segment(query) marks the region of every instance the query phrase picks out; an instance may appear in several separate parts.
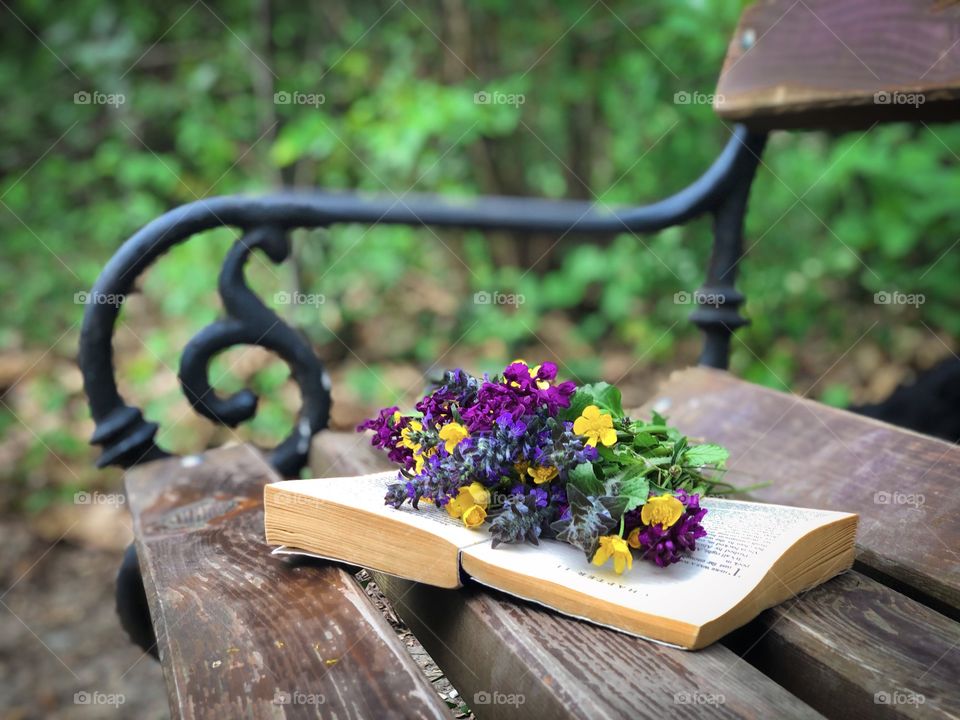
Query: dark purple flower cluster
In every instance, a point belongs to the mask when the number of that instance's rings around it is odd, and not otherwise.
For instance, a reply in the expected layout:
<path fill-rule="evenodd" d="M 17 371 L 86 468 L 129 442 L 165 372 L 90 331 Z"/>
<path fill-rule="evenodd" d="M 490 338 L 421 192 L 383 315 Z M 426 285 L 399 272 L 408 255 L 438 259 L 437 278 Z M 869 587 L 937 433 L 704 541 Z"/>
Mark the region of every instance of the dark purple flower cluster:
<path fill-rule="evenodd" d="M 377 417 L 358 425 L 358 430 L 373 430 L 372 444 L 386 452 L 391 460 L 403 467 L 398 483 L 390 488 L 386 502 L 397 507 L 407 501 L 417 505 L 422 497 L 443 508 L 466 486 L 477 482 L 492 491 L 499 489 L 500 500 L 490 507 L 491 514 L 497 513 L 509 488 L 518 488 L 527 506 L 546 522 L 552 520 L 566 508 L 565 484 L 569 468 L 598 459 L 597 449 L 586 443 L 586 438 L 573 432 L 572 423 L 560 421 L 556 415 L 569 404 L 576 387 L 571 381 L 554 384 L 558 368 L 552 362 L 532 367 L 520 361 L 510 364 L 500 376 L 476 378 L 459 369 L 446 373 L 438 387 L 415 405 L 419 416 L 402 416 L 395 406 L 381 410 Z M 531 468 L 540 475 L 529 474 Z"/>
<path fill-rule="evenodd" d="M 673 494 L 685 507 L 685 511 L 675 523 L 664 531 L 659 523 L 644 527 L 639 518 L 640 510 L 628 512 L 624 518 L 625 526 L 632 520 L 639 529 L 637 537 L 641 557 L 650 560 L 660 567 L 665 567 L 682 559 L 683 555 L 696 550 L 696 540 L 707 534 L 700 522 L 708 510 L 700 507 L 698 494 L 689 494 L 681 488 Z"/>
<path fill-rule="evenodd" d="M 432 427 L 446 424 L 457 419 L 454 412 L 472 405 L 484 380 L 470 375 L 461 369 L 456 369 L 445 373 L 442 383 L 431 393 L 426 396 L 416 404 L 416 410 L 423 415 L 423 425 Z"/>
<path fill-rule="evenodd" d="M 553 417 L 563 408 L 568 407 L 576 386 L 570 380 L 553 386 L 552 382 L 556 377 L 557 369 L 555 364 L 547 362 L 532 369 L 522 362 L 514 362 L 505 369 L 502 382 L 484 382 L 477 392 L 475 401 L 462 411 L 462 418 L 471 433 L 489 431 L 506 413 L 514 420 L 520 420 L 527 416 L 537 414 L 544 409 L 547 416 Z"/>
<path fill-rule="evenodd" d="M 399 415 L 399 407 L 394 406 L 381 409 L 376 418 L 368 419 L 357 426 L 357 431 L 372 430 L 374 434 L 371 440 L 371 445 L 384 450 L 390 460 L 406 469 L 411 469 L 414 465 L 413 453 L 410 448 L 401 445 L 402 432 L 408 425 L 410 419 Z"/>

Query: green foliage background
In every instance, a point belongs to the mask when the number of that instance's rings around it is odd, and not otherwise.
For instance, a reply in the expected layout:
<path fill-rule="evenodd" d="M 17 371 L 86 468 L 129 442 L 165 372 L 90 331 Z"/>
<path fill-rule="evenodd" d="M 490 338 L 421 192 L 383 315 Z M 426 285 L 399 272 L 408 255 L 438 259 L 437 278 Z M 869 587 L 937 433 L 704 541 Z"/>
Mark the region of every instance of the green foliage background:
<path fill-rule="evenodd" d="M 237 2 L 184 4 L 26 0 L 4 18 L 0 69 L 0 215 L 3 348 L 42 357 L 73 357 L 82 312 L 73 295 L 88 288 L 121 241 L 158 214 L 198 198 L 231 193 L 265 193 L 283 186 L 392 193 L 411 190 L 465 196 L 483 193 L 596 199 L 606 205 L 649 203 L 683 187 L 707 167 L 730 135 L 708 104 L 677 104 L 676 92 L 711 94 L 742 4 L 709 0 L 585 3 L 480 1 L 347 3 Z M 458 342 L 450 357 L 484 370 L 518 353 L 564 356 L 568 370 L 586 378 L 602 375 L 602 356 L 615 349 L 641 360 L 634 372 L 696 360 L 696 333 L 673 294 L 699 287 L 709 251 L 710 225 L 703 221 L 645 238 L 626 234 L 604 241 L 386 227 L 343 226 L 296 235 L 296 258 L 282 267 L 252 262 L 251 281 L 264 298 L 291 288 L 327 297 L 321 308 L 277 306 L 277 312 L 303 328 L 328 362 L 350 366 L 343 379 L 360 405 L 393 402 L 400 393 L 380 372 L 401 363 L 424 369 Z M 834 137 L 818 133 L 774 134 L 753 191 L 740 285 L 752 323 L 734 344 L 733 371 L 755 380 L 842 404 L 855 392 L 856 376 L 817 381 L 854 347 L 874 346 L 886 362 L 917 363 L 912 348 L 931 339 L 949 349 L 960 325 L 951 293 L 960 269 L 958 212 L 960 132 L 956 127 L 895 125 Z M 178 419 L 176 386 L 153 387 L 157 376 L 171 373 L 185 340 L 220 313 L 214 280 L 234 233 L 225 229 L 192 239 L 156 264 L 125 311 L 120 336 L 124 389 L 157 419 Z M 68 464 L 87 457 L 88 419 L 79 390 L 50 373 L 19 389 L 54 420 L 37 425 L 23 411 L 0 414 L 3 430 L 26 428 L 42 442 L 17 456 L 13 471 L 31 477 L 54 453 Z M 268 403 L 251 430 L 258 439 L 281 437 L 290 423 L 288 407 Z M 474 291 L 522 292 L 527 301 L 517 309 L 475 305 Z M 885 289 L 926 295 L 921 308 L 875 306 L 873 294 Z M 286 370 L 276 364 L 256 373 L 254 384 L 267 395 L 284 385 Z M 124 94 L 118 107 L 73 102 L 79 91 Z M 520 106 L 476 104 L 478 91 L 523 94 Z M 318 106 L 275 103 L 274 92 L 322 93 Z M 243 384 L 225 359 L 214 368 L 225 391 Z M 191 444 L 174 426 L 169 440 Z"/>

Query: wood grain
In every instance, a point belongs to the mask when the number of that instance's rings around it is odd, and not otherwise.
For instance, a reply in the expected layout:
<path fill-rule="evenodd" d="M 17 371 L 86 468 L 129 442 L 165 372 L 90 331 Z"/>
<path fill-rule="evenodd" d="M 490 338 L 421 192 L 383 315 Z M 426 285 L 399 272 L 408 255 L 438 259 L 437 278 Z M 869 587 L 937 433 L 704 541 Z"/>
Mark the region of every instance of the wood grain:
<path fill-rule="evenodd" d="M 717 87 L 715 110 L 724 119 L 744 122 L 758 129 L 823 127 L 847 129 L 867 127 L 878 121 L 903 120 L 918 122 L 950 120 L 960 117 L 960 3 L 934 0 L 759 0 L 745 10 L 730 44 Z M 921 105 L 897 94 L 923 96 Z M 888 103 L 877 103 L 876 93 L 887 93 Z"/>
<path fill-rule="evenodd" d="M 126 479 L 128 501 L 134 520 L 137 548 L 167 684 L 173 718 L 375 718 L 396 717 L 447 718 L 451 716 L 387 623 L 352 577 L 341 567 L 290 562 L 271 555 L 263 539 L 262 486 L 279 478 L 251 446 L 238 446 L 195 457 L 154 462 L 128 472 Z"/>
<path fill-rule="evenodd" d="M 413 583 L 376 573 L 376 579 L 400 615 L 459 690 L 479 718 L 677 718 L 717 717 L 721 718 L 816 717 L 820 715 L 720 644 L 694 653 L 665 647 L 557 614 L 537 605 L 474 586 L 452 592 Z M 310 464 L 317 476 L 353 475 L 388 468 L 384 458 L 370 449 L 365 438 L 349 433 L 322 432 L 314 441 Z M 482 702 L 486 698 L 524 698 L 520 704 Z"/>
<path fill-rule="evenodd" d="M 674 373 L 639 414 L 655 406 L 685 433 L 725 445 L 730 449 L 729 480 L 742 486 L 769 481 L 770 486 L 751 493 L 751 497 L 768 502 L 860 513 L 857 562 L 896 582 L 897 589 L 913 590 L 919 598 L 931 597 L 946 612 L 960 608 L 960 447 L 799 397 L 753 385 L 718 370 L 696 367 Z"/>
<path fill-rule="evenodd" d="M 729 643 L 777 681 L 827 715 L 845 718 L 957 718 L 960 714 L 960 691 L 956 685 L 960 674 L 960 624 L 859 573 L 850 572 L 812 590 L 798 599 L 770 609 Z"/>

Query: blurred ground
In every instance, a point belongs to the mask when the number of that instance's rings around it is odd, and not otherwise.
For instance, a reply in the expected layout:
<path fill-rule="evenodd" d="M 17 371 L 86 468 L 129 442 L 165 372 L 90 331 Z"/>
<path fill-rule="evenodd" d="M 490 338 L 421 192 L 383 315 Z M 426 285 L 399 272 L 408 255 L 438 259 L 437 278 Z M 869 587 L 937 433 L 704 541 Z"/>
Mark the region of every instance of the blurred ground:
<path fill-rule="evenodd" d="M 169 717 L 160 666 L 130 643 L 116 619 L 113 597 L 114 579 L 122 551 L 63 542 L 53 544 L 38 536 L 38 530 L 23 519 L 7 516 L 0 519 L 0 583 L 5 589 L 0 604 L 0 715 L 4 720 L 130 718 L 149 720 Z M 124 698 L 122 704 L 83 704 L 84 696 L 76 693 L 86 693 L 92 701 Z M 122 523 L 111 526 L 124 531 Z"/>

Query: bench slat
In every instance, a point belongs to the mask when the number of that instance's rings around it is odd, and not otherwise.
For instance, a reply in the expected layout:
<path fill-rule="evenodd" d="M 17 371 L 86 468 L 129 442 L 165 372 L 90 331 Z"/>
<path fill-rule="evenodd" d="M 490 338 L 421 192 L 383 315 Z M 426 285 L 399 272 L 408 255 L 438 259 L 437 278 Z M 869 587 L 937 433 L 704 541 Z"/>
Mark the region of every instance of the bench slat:
<path fill-rule="evenodd" d="M 768 480 L 773 484 L 750 494 L 754 498 L 773 503 L 858 512 L 861 517 L 857 535 L 857 562 L 883 579 L 892 579 L 896 590 L 933 599 L 938 609 L 951 615 L 960 605 L 960 522 L 960 495 L 957 491 L 960 474 L 960 447 L 865 417 L 739 380 L 724 371 L 698 367 L 675 372 L 637 415 L 656 407 L 686 434 L 726 445 L 730 449 L 729 480 L 744 486 Z"/>
<path fill-rule="evenodd" d="M 957 690 L 957 680 L 960 676 L 960 624 L 861 574 L 852 571 L 814 589 L 797 600 L 789 601 L 764 613 L 736 637 L 732 646 L 774 679 L 825 714 L 836 717 L 903 717 L 956 718 L 960 713 L 960 695 Z"/>
<path fill-rule="evenodd" d="M 730 45 L 718 83 L 715 109 L 721 117 L 760 129 L 820 127 L 846 129 L 871 126 L 874 122 L 891 120 L 926 121 L 955 120 L 960 114 L 960 57 L 955 44 L 960 35 L 960 5 L 953 1 L 919 0 L 757 0 L 744 11 Z M 877 92 L 887 92 L 888 103 L 874 102 Z M 923 93 L 923 104 L 909 102 L 909 95 Z"/>
<path fill-rule="evenodd" d="M 480 717 L 548 717 L 635 718 L 702 717 L 706 709 L 712 716 L 725 718 L 816 717 L 820 715 L 721 644 L 694 653 L 677 650 L 581 622 L 493 591 L 471 587 L 453 591 L 434 588 L 375 573 L 375 578 L 399 614 Z M 360 474 L 390 468 L 384 457 L 368 446 L 368 438 L 349 433 L 322 432 L 313 442 L 310 467 L 320 477 Z M 524 697 L 520 706 L 508 704 L 511 695 Z M 492 700 L 501 699 L 500 704 L 482 703 L 485 692 Z M 704 705 L 722 698 L 722 704 Z"/>
<path fill-rule="evenodd" d="M 238 446 L 210 452 L 198 458 L 161 460 L 131 470 L 125 479 L 133 519 L 139 557 L 168 689 L 173 718 L 227 718 L 400 717 L 449 718 L 448 712 L 384 618 L 346 570 L 332 565 L 292 564 L 270 554 L 263 538 L 262 485 L 280 479 L 253 447 Z"/>

